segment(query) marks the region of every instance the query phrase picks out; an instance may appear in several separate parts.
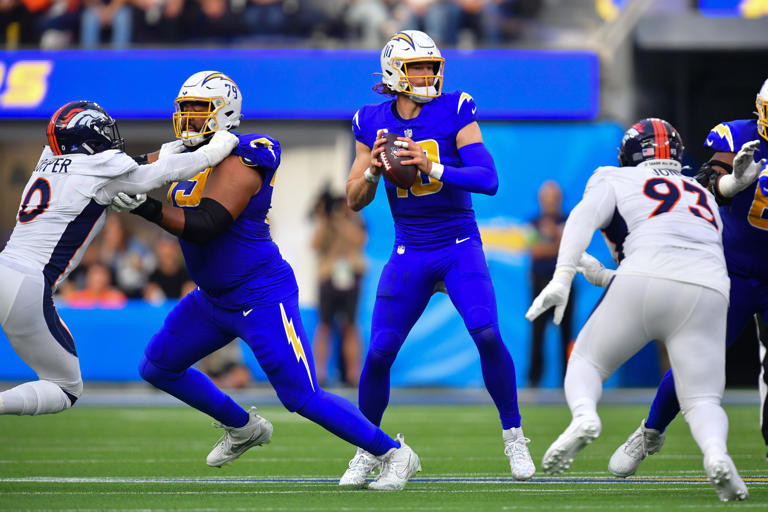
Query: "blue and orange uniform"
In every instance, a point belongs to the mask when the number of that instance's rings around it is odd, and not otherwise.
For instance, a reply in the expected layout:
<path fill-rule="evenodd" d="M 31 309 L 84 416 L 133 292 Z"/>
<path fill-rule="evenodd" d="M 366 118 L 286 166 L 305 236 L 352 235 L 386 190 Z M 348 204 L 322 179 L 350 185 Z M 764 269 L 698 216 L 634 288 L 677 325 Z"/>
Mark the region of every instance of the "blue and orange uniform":
<path fill-rule="evenodd" d="M 240 427 L 248 423 L 248 413 L 214 385 L 210 379 L 191 365 L 239 336 L 250 347 L 284 406 L 319 424 L 340 437 L 377 455 L 399 445 L 363 417 L 359 410 L 346 400 L 326 392 L 318 386 L 310 347 L 299 313 L 297 284 L 291 267 L 282 257 L 271 237 L 267 218 L 280 157 L 280 146 L 277 140 L 262 134 L 239 135 L 240 143 L 233 151 L 242 163 L 262 175 L 263 185 L 229 227 L 208 243 L 200 244 L 180 240 L 188 271 L 198 287 L 179 302 L 166 319 L 164 326 L 150 341 L 140 368 L 141 375 L 149 382 L 228 426 Z M 207 179 L 212 170 L 208 169 L 190 180 L 172 184 L 167 197 L 175 207 L 195 208 L 201 200 Z"/>
<path fill-rule="evenodd" d="M 372 149 L 380 128 L 410 138 L 422 147 L 430 160 L 446 166 L 441 181 L 421 173 L 410 189 L 399 188 L 385 180 L 386 191 L 395 226 L 395 239 L 392 253 L 380 276 L 373 315 L 370 344 L 360 382 L 359 405 L 366 417 L 379 426 L 389 398 L 390 369 L 409 332 L 423 312 L 437 285 L 442 281 L 479 350 L 484 381 L 498 409 L 504 429 L 520 426 L 514 365 L 499 332 L 495 295 L 472 206 L 471 192 L 495 193 L 498 183 L 492 160 L 481 142 L 457 148 L 457 133 L 476 119 L 477 106 L 469 94 L 458 91 L 443 94 L 424 104 L 415 119 L 404 119 L 398 114 L 395 100 L 361 108 L 353 117 L 353 129 L 356 140 Z M 490 175 L 450 174 L 453 169 L 467 167 L 481 146 Z"/>

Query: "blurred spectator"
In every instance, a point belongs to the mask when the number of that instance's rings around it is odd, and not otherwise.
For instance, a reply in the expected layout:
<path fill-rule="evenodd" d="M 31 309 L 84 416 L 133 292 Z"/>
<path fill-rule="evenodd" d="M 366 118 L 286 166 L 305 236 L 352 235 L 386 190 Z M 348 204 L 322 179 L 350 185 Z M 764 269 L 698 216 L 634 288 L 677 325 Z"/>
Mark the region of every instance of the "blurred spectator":
<path fill-rule="evenodd" d="M 481 42 L 486 45 L 497 45 L 502 42 L 504 25 L 505 19 L 509 17 L 511 8 L 514 4 L 516 0 L 454 0 L 461 9 L 463 20 L 463 25 L 467 26 L 471 29 L 475 36 L 475 40 Z"/>
<path fill-rule="evenodd" d="M 35 25 L 40 13 L 45 11 L 49 6 L 49 0 L 0 0 L 0 37 L 6 49 L 14 49 L 23 44 L 36 43 L 39 39 L 39 35 Z"/>
<path fill-rule="evenodd" d="M 272 36 L 282 34 L 288 30 L 287 23 L 287 16 L 285 10 L 285 0 L 245 0 L 247 3 L 243 15 L 247 31 L 249 35 L 261 35 Z"/>
<path fill-rule="evenodd" d="M 102 38 L 102 32 L 107 29 L 110 33 L 110 43 L 112 48 L 125 48 L 129 46 L 132 40 L 133 24 L 133 14 L 130 3 L 126 0 L 83 0 L 85 7 L 82 14 L 81 23 L 81 45 L 85 48 L 94 48 L 99 46 Z"/>
<path fill-rule="evenodd" d="M 157 264 L 156 269 L 149 275 L 148 282 L 144 289 L 144 299 L 150 302 L 159 302 L 169 299 L 180 299 L 195 287 L 184 265 L 182 252 L 176 239 L 165 236 L 161 236 L 156 242 L 154 248 Z"/>
<path fill-rule="evenodd" d="M 400 2 L 396 0 L 349 0 L 349 6 L 345 15 L 348 37 L 357 41 L 357 46 L 368 48 L 381 48 L 393 33 L 405 28 L 404 24 L 407 20 L 408 10 L 404 8 L 400 9 L 393 8 Z"/>
<path fill-rule="evenodd" d="M 130 298 L 142 298 L 149 274 L 155 266 L 155 257 L 142 241 L 129 233 L 122 218 L 115 214 L 109 214 L 101 235 L 101 242 L 99 246 L 99 260 L 110 267 L 115 277 L 116 285 Z"/>
<path fill-rule="evenodd" d="M 101 263 L 95 263 L 88 266 L 85 276 L 86 285 L 84 289 L 74 291 L 63 297 L 68 306 L 82 308 L 119 308 L 125 305 L 126 301 L 126 296 L 119 290 L 112 286 L 112 278 L 111 273 L 108 267 Z"/>
<path fill-rule="evenodd" d="M 313 346 L 318 381 L 322 386 L 327 379 L 331 332 L 334 325 L 339 329 L 341 341 L 341 375 L 343 382 L 351 386 L 357 386 L 361 370 L 361 343 L 356 320 L 357 307 L 362 277 L 365 270 L 363 251 L 367 236 L 362 217 L 348 208 L 343 197 L 335 197 L 327 189 L 320 197 L 315 208 L 316 228 L 312 241 L 312 247 L 317 252 L 319 289 L 319 321 L 314 335 Z"/>
<path fill-rule="evenodd" d="M 439 46 L 456 46 L 461 18 L 461 9 L 453 0 L 403 0 L 402 5 L 409 11 L 404 25 L 404 29 L 415 29 L 422 30 L 431 36 Z"/>
<path fill-rule="evenodd" d="M 239 339 L 236 339 L 231 342 L 220 349 L 208 355 L 198 362 L 196 366 L 213 380 L 216 385 L 222 388 L 232 388 L 237 389 L 246 387 L 252 379 L 252 375 L 250 371 L 244 363 L 242 350 Z"/>
<path fill-rule="evenodd" d="M 58 49 L 66 47 L 70 45 L 75 41 L 77 32 L 80 24 L 80 5 L 79 0 L 53 0 L 50 4 L 50 6 L 38 20 L 38 30 L 40 34 L 40 47 L 43 49 Z"/>
<path fill-rule="evenodd" d="M 183 41 L 186 35 L 182 30 L 185 18 L 185 0 L 134 0 L 134 6 L 139 14 L 136 20 L 136 26 L 133 37 L 136 42 L 143 43 L 178 43 Z"/>
<path fill-rule="evenodd" d="M 535 231 L 533 241 L 530 248 L 531 260 L 531 271 L 532 295 L 534 299 L 549 282 L 554 274 L 561 237 L 567 217 L 562 211 L 562 191 L 556 181 L 548 180 L 541 185 L 538 192 L 539 208 L 539 216 L 530 221 Z M 553 314 L 551 309 L 546 313 L 540 316 L 532 324 L 532 341 L 528 381 L 530 386 L 538 387 L 542 376 L 543 366 L 543 349 L 545 330 Z M 572 331 L 573 298 L 575 294 L 571 292 L 560 327 L 562 362 L 562 374 L 564 374 Z"/>

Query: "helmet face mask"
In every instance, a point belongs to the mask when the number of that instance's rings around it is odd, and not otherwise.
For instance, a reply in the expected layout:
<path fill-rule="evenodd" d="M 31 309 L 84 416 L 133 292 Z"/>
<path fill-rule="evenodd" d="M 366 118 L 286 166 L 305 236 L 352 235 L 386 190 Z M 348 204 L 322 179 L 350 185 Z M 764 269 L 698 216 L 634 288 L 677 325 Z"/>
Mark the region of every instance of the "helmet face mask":
<path fill-rule="evenodd" d="M 677 131 L 671 124 L 664 120 L 656 118 L 647 118 L 639 121 L 632 125 L 625 133 L 622 139 L 618 157 L 621 167 L 636 166 L 644 162 L 657 161 L 662 165 L 680 170 L 682 166 L 681 162 L 684 149 L 682 139 Z"/>
<path fill-rule="evenodd" d="M 757 122 L 759 135 L 765 140 L 768 141 L 768 80 L 766 80 L 760 90 L 756 97 L 756 106 L 758 118 Z"/>
<path fill-rule="evenodd" d="M 90 155 L 113 149 L 124 151 L 124 140 L 120 136 L 116 121 L 99 105 L 90 101 L 80 100 L 67 103 L 58 109 L 50 119 L 46 132 L 50 148 L 54 154 L 58 155 L 79 153 Z"/>
<path fill-rule="evenodd" d="M 433 40 L 425 33 L 413 30 L 407 30 L 394 34 L 382 50 L 380 60 L 382 71 L 382 81 L 388 89 L 397 94 L 402 94 L 419 103 L 425 103 L 440 96 L 443 82 L 444 62 L 439 50 Z M 409 67 L 413 68 L 415 63 L 431 62 L 432 74 L 413 73 L 409 71 Z M 423 81 L 425 85 L 415 85 Z"/>
<path fill-rule="evenodd" d="M 203 71 L 194 74 L 188 78 L 182 86 L 177 97 L 174 102 L 175 110 L 173 117 L 174 134 L 188 147 L 193 147 L 201 144 L 208 140 L 217 130 L 230 130 L 240 125 L 242 96 L 235 82 L 222 73 L 214 71 Z M 203 109 L 194 109 L 187 106 L 188 103 L 203 105 Z M 197 119 L 203 120 L 197 127 Z"/>

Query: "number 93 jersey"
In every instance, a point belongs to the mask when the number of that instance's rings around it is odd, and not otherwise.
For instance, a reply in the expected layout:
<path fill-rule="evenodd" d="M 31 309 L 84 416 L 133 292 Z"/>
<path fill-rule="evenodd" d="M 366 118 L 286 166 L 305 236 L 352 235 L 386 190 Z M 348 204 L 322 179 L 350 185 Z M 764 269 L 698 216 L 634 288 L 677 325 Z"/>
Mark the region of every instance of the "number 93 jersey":
<path fill-rule="evenodd" d="M 466 191 L 419 173 L 416 182 L 408 189 L 402 189 L 384 180 L 389 203 L 395 224 L 396 238 L 395 243 L 421 247 L 437 246 L 454 243 L 454 239 L 478 234 L 470 193 Z M 403 119 L 397 112 L 394 100 L 375 105 L 366 105 L 353 116 L 353 130 L 356 140 L 372 148 L 376 139 L 377 131 L 381 129 L 410 138 L 421 146 L 431 161 L 457 167 L 463 166 L 456 144 L 457 132 L 477 119 L 475 102 L 469 94 L 459 91 L 443 94 L 422 106 L 419 116 L 412 119 Z"/>
<path fill-rule="evenodd" d="M 729 272 L 745 276 L 768 279 L 768 267 L 763 260 L 764 248 L 768 246 L 768 200 L 755 181 L 745 189 L 734 196 L 730 205 L 719 208 L 724 222 L 723 237 L 724 249 Z M 746 142 L 760 139 L 760 145 L 753 157 L 755 161 L 768 157 L 768 142 L 759 135 L 756 120 L 739 120 L 721 123 L 711 130 L 705 142 L 706 147 L 718 152 L 737 153 Z"/>
<path fill-rule="evenodd" d="M 622 274 L 642 275 L 680 281 L 713 288 L 728 298 L 730 285 L 726 270 L 721 238 L 721 222 L 714 196 L 692 178 L 682 175 L 679 171 L 652 165 L 659 160 L 644 163 L 637 167 L 601 167 L 591 176 L 585 191 L 585 199 L 590 196 L 590 204 L 598 205 L 596 216 L 603 221 L 599 226 L 619 265 L 617 272 Z"/>

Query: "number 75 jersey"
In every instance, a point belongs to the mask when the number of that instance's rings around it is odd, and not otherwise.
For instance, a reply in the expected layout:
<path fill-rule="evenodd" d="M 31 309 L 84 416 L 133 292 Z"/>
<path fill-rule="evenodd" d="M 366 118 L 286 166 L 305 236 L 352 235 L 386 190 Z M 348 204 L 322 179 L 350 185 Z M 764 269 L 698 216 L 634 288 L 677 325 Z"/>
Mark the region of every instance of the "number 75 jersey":
<path fill-rule="evenodd" d="M 694 179 L 683 175 L 677 170 L 654 166 L 657 161 L 642 164 L 637 167 L 601 167 L 591 176 L 585 191 L 585 199 L 590 198 L 590 203 L 600 205 L 597 214 L 601 220 L 600 227 L 615 259 L 619 262 L 618 273 L 651 276 L 702 285 L 720 291 L 727 298 L 729 294 L 730 281 L 727 275 L 722 243 L 722 223 L 714 197 Z"/>

